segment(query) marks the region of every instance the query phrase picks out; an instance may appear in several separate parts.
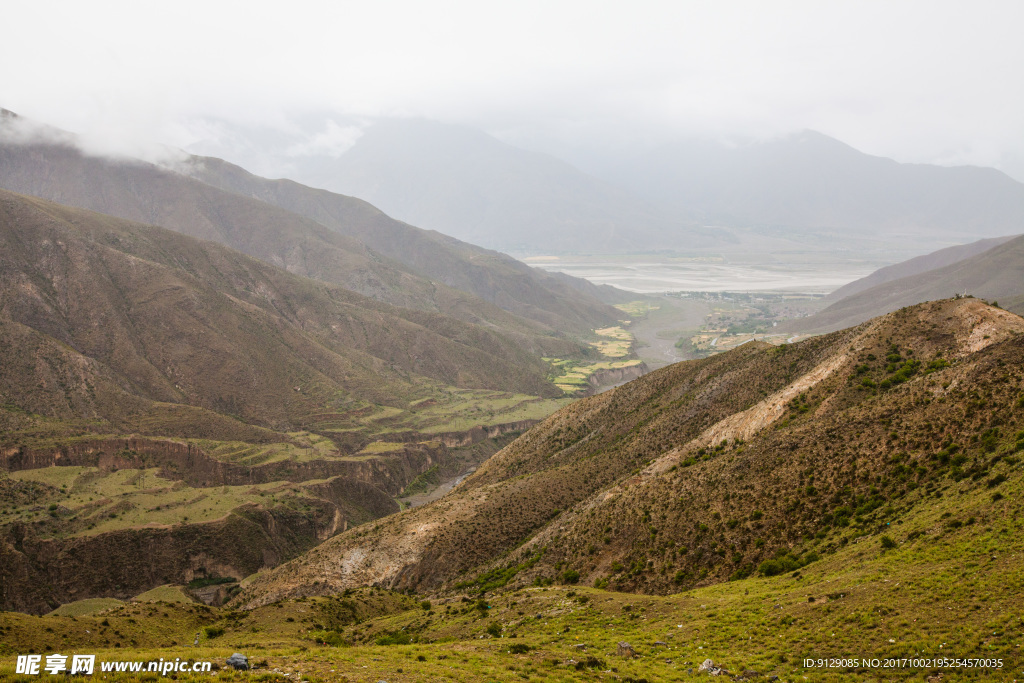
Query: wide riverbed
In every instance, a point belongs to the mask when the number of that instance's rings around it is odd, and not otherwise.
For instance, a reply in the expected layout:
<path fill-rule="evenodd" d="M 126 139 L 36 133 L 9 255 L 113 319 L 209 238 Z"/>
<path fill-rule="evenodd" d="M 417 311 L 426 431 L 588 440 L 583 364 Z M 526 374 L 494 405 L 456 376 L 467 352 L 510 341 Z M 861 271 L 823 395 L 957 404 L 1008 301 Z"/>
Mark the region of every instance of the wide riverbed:
<path fill-rule="evenodd" d="M 530 265 L 583 278 L 597 284 L 606 284 L 638 293 L 656 293 L 674 291 L 736 292 L 775 291 L 814 293 L 827 293 L 875 271 L 880 263 L 804 263 L 759 265 L 737 264 L 722 262 L 644 259 L 640 260 L 574 260 L 570 257 L 535 257 L 524 259 Z"/>

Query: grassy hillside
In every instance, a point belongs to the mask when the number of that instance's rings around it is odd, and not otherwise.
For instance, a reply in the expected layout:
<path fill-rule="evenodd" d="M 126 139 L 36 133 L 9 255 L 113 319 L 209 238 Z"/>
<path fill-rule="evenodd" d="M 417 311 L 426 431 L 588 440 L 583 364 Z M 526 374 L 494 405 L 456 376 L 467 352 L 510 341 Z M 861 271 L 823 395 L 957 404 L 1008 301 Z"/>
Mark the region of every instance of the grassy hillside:
<path fill-rule="evenodd" d="M 14 653 L 89 651 L 104 661 L 188 656 L 217 663 L 216 679 L 346 681 L 499 680 L 704 680 L 700 665 L 707 660 L 735 680 L 956 680 L 1003 681 L 1019 677 L 1024 628 L 1018 606 L 1024 598 L 1024 375 L 1024 321 L 972 299 L 917 306 L 849 331 L 780 350 L 743 348 L 717 357 L 663 369 L 628 385 L 636 394 L 619 394 L 615 412 L 600 413 L 622 388 L 578 402 L 511 445 L 462 487 L 438 502 L 348 532 L 283 567 L 247 578 L 239 590 L 245 610 L 166 602 L 68 606 L 69 617 L 0 613 L 0 674 L 13 680 Z M 625 455 L 643 440 L 648 463 L 556 516 L 522 545 L 478 571 L 463 572 L 440 590 L 413 595 L 339 584 L 322 551 L 362 538 L 364 554 L 330 559 L 363 573 L 388 542 L 395 562 L 407 555 L 403 576 L 417 572 L 411 536 L 452 534 L 452 515 L 501 494 L 502 483 L 533 478 L 549 467 L 551 439 L 561 438 L 581 462 L 600 457 L 593 421 L 586 435 L 567 435 L 568 416 L 602 421 L 615 435 L 603 445 Z M 684 426 L 693 400 L 726 415 L 679 436 L 679 444 L 659 447 L 668 425 Z M 293 592 L 294 598 L 262 600 L 270 583 L 308 571 L 330 587 L 322 597 L 301 595 L 323 590 L 312 582 Z M 770 366 L 790 374 L 733 397 L 743 382 Z M 244 652 L 255 669 L 247 675 L 223 670 L 225 658 L 234 652 Z M 385 537 L 386 524 L 404 519 L 405 539 Z M 477 515 L 477 535 L 487 535 L 500 520 Z M 842 660 L 826 670 L 806 663 L 821 657 Z M 935 661 L 969 657 L 972 667 Z M 784 388 L 755 398 L 778 380 Z M 177 680 L 210 680 L 206 674 Z"/>
<path fill-rule="evenodd" d="M 366 583 L 431 590 L 474 582 L 481 585 L 572 579 L 646 593 L 665 593 L 749 575 L 774 559 L 780 567 L 799 567 L 813 553 L 823 555 L 839 548 L 837 531 L 851 524 L 868 531 L 900 514 L 921 491 L 943 490 L 966 477 L 989 480 L 1005 467 L 995 454 L 1013 449 L 1021 418 L 1024 319 L 973 300 L 958 300 L 910 308 L 853 329 L 781 348 L 752 344 L 709 359 L 670 366 L 624 386 L 566 407 L 494 456 L 452 494 L 436 502 L 337 537 L 298 560 L 258 577 L 241 596 L 242 604 L 254 605 L 289 596 L 327 593 Z"/>
<path fill-rule="evenodd" d="M 99 653 L 99 660 L 174 658 L 199 634 L 199 646 L 187 648 L 188 656 L 223 664 L 232 652 L 243 652 L 256 667 L 247 678 L 280 682 L 298 677 L 311 681 L 534 680 L 568 681 L 619 680 L 705 680 L 698 668 L 706 659 L 747 680 L 919 680 L 942 675 L 944 680 L 1010 681 L 1020 671 L 1024 624 L 1017 608 L 1024 595 L 1024 580 L 1019 559 L 1024 550 L 1021 520 L 1024 483 L 1019 467 L 995 488 L 966 479 L 941 497 L 923 496 L 885 529 L 866 533 L 849 526 L 841 530 L 838 550 L 798 570 L 770 577 L 754 576 L 664 596 L 639 595 L 576 585 L 535 586 L 481 595 L 473 591 L 445 597 L 400 595 L 376 589 L 357 589 L 333 597 L 289 599 L 245 612 L 178 603 L 113 604 L 100 613 L 77 606 L 78 615 L 35 617 L 13 613 L 1 614 L 0 674 L 13 680 L 14 653 L 75 650 Z M 942 657 L 1002 660 L 1002 667 L 944 668 L 932 664 L 882 668 L 886 660 Z M 804 658 L 843 658 L 843 665 L 827 670 L 804 666 Z M 636 656 L 620 654 L 618 643 L 629 643 Z M 222 670 L 216 679 L 247 679 Z M 208 673 L 201 678 L 178 675 L 178 680 L 211 680 Z M 863 660 L 881 659 L 874 667 Z"/>

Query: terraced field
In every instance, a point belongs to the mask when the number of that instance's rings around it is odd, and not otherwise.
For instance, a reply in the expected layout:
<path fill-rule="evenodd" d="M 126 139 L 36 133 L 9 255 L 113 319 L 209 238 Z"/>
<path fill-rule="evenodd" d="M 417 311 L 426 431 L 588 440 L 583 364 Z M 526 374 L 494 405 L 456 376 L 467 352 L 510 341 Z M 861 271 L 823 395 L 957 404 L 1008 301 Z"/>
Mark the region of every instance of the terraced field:
<path fill-rule="evenodd" d="M 603 339 L 596 342 L 591 342 L 591 345 L 595 347 L 605 356 L 611 358 L 621 358 L 631 354 L 635 340 L 634 336 L 620 326 L 611 327 L 595 330 L 595 333 Z"/>
<path fill-rule="evenodd" d="M 37 484 L 45 488 L 44 494 L 18 505 L 7 505 L 0 513 L 0 526 L 20 522 L 32 524 L 37 534 L 46 537 L 90 536 L 128 528 L 160 528 L 184 522 L 200 523 L 218 520 L 245 505 L 285 506 L 308 509 L 311 487 L 327 483 L 328 480 L 314 480 L 298 483 L 280 481 L 253 485 L 200 488 L 190 486 L 182 481 L 163 478 L 158 468 L 109 471 L 93 467 L 66 466 L 27 470 L 11 473 L 9 480 L 23 484 Z"/>
<path fill-rule="evenodd" d="M 600 339 L 589 343 L 604 356 L 604 360 L 594 361 L 554 358 L 544 358 L 552 367 L 551 380 L 557 387 L 570 396 L 583 396 L 601 384 L 614 385 L 615 381 L 601 381 L 611 371 L 627 371 L 632 368 L 638 369 L 645 368 L 644 362 L 636 357 L 635 350 L 636 340 L 633 334 L 621 326 L 593 330 Z M 641 302 L 635 302 L 630 309 L 639 311 Z M 643 304 L 643 311 L 651 309 L 647 304 Z"/>
<path fill-rule="evenodd" d="M 469 390 L 444 387 L 403 407 L 362 404 L 351 406 L 344 412 L 313 414 L 307 420 L 306 427 L 343 443 L 366 444 L 373 441 L 387 441 L 400 434 L 413 436 L 463 431 L 476 427 L 490 427 L 529 420 L 541 420 L 566 404 L 566 398 L 551 399 L 499 391 Z"/>

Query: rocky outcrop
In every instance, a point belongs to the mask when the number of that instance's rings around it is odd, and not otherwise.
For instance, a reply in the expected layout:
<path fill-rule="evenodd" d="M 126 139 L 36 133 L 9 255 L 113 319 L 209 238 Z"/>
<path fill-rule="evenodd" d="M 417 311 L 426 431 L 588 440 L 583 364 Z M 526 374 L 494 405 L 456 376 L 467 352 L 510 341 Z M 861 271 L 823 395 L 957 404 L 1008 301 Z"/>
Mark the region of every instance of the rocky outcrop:
<path fill-rule="evenodd" d="M 248 670 L 249 668 L 248 658 L 244 655 L 240 653 L 234 653 L 231 657 L 227 658 L 226 665 L 236 670 Z"/>
<path fill-rule="evenodd" d="M 448 432 L 432 435 L 449 448 L 457 448 L 472 445 L 488 439 L 492 439 L 509 434 L 525 431 L 540 421 L 538 420 L 522 420 L 495 425 L 477 425 L 465 431 L 457 432 Z"/>
<path fill-rule="evenodd" d="M 409 441 L 401 449 L 368 457 L 352 457 L 342 456 L 305 461 L 284 460 L 251 467 L 218 461 L 193 444 L 179 440 L 139 437 L 82 440 L 47 449 L 16 447 L 0 451 L 0 468 L 11 472 L 55 466 L 86 466 L 107 469 L 122 469 L 160 467 L 162 476 L 183 481 L 197 487 L 257 484 L 278 481 L 299 482 L 337 477 L 366 482 L 396 497 L 416 476 L 432 467 L 444 464 L 454 456 L 449 450 L 464 448 L 530 429 L 538 420 L 524 420 L 496 425 L 476 426 L 464 431 L 429 434 L 412 433 L 388 438 L 398 440 L 405 436 Z"/>
<path fill-rule="evenodd" d="M 400 450 L 366 458 L 337 457 L 306 461 L 282 460 L 252 467 L 214 460 L 194 444 L 174 440 L 138 437 L 78 441 L 47 449 L 12 448 L 0 454 L 0 468 L 9 471 L 27 470 L 53 466 L 87 466 L 108 469 L 122 469 L 160 467 L 162 476 L 183 481 L 198 487 L 257 484 L 278 481 L 298 482 L 342 476 L 349 479 L 368 483 L 396 496 L 411 480 L 446 456 L 447 447 L 443 444 L 410 443 Z"/>
<path fill-rule="evenodd" d="M 586 379 L 591 388 L 586 389 L 581 395 L 586 396 L 593 395 L 600 388 L 619 384 L 636 379 L 648 373 L 649 369 L 645 362 L 635 365 L 622 368 L 601 369 L 597 370 Z"/>

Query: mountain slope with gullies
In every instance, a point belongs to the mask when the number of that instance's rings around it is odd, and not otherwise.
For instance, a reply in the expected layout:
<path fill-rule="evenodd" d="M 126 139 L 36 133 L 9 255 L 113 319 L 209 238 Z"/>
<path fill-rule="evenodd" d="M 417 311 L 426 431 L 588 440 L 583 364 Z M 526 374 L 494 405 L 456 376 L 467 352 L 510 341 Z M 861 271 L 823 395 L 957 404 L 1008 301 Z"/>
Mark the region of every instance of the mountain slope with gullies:
<path fill-rule="evenodd" d="M 144 223 L 158 225 L 195 237 L 216 241 L 299 275 L 339 284 L 361 294 L 395 305 L 444 314 L 465 321 L 496 326 L 520 337 L 523 345 L 545 355 L 564 355 L 580 349 L 559 337 L 562 331 L 580 333 L 615 323 L 618 313 L 589 294 L 569 289 L 541 271 L 509 263 L 505 257 L 396 222 L 362 201 L 259 178 L 214 160 L 174 157 L 168 168 L 136 159 L 93 156 L 82 151 L 79 138 L 3 111 L 0 115 L 0 188 Z M 190 172 L 219 186 L 188 176 Z M 367 245 L 370 240 L 385 252 Z"/>
<path fill-rule="evenodd" d="M 0 557 L 0 608 L 40 612 L 82 597 L 127 597 L 160 585 L 213 576 L 238 578 L 293 557 L 342 530 L 401 509 L 395 499 L 419 477 L 453 478 L 478 464 L 500 445 L 568 400 L 546 377 L 550 367 L 495 330 L 422 311 L 394 307 L 334 285 L 297 276 L 223 246 L 159 228 L 0 190 Z"/>
<path fill-rule="evenodd" d="M 65 346 L 67 367 L 93 367 L 93 360 L 118 375 L 122 389 L 144 400 L 193 405 L 229 414 L 254 424 L 277 428 L 300 422 L 305 415 L 336 403 L 342 395 L 384 404 L 401 404 L 431 380 L 465 388 L 513 390 L 542 396 L 558 394 L 546 379 L 547 366 L 493 331 L 432 314 L 389 306 L 338 287 L 295 276 L 216 244 L 199 241 L 174 232 L 0 191 L 2 319 L 27 340 L 49 338 Z M 65 383 L 66 396 L 49 385 L 36 389 L 43 372 L 24 343 L 7 348 L 5 395 L 23 407 L 56 415 L 112 415 L 84 387 L 88 382 Z"/>
<path fill-rule="evenodd" d="M 544 324 L 553 329 L 588 332 L 601 322 L 617 315 L 601 302 L 601 296 L 608 294 L 585 280 L 552 274 L 526 265 L 504 254 L 467 243 L 433 230 L 424 230 L 391 218 L 364 200 L 306 186 L 289 180 L 271 180 L 259 177 L 223 160 L 210 157 L 193 157 L 179 169 L 197 179 L 222 189 L 258 199 L 311 219 L 339 233 L 359 240 L 375 251 L 404 265 L 436 282 L 472 294 L 513 313 Z"/>
<path fill-rule="evenodd" d="M 481 590 L 556 582 L 580 582 L 635 592 L 668 593 L 761 572 L 791 571 L 835 550 L 851 530 L 873 533 L 923 505 L 929 496 L 999 484 L 1002 468 L 1019 466 L 1014 444 L 1024 425 L 1024 319 L 972 298 L 934 302 L 904 309 L 853 328 L 780 348 L 752 343 L 716 357 L 668 366 L 623 386 L 567 406 L 502 450 L 445 498 L 336 537 L 291 562 L 252 578 L 236 603 L 247 608 L 291 596 L 330 594 L 358 584 L 424 591 Z"/>
<path fill-rule="evenodd" d="M 797 331 L 805 333 L 823 333 L 860 323 L 868 319 L 907 306 L 957 295 L 971 295 L 1002 303 L 1015 312 L 1024 314 L 1020 301 L 1024 294 L 1024 236 L 1018 236 L 1000 243 L 978 254 L 938 267 L 891 280 L 886 278 L 879 284 L 851 293 L 811 316 L 786 322 L 779 327 L 783 331 Z M 940 252 L 929 256 L 940 262 L 946 255 Z M 907 268 L 914 272 L 916 264 L 908 264 Z"/>

